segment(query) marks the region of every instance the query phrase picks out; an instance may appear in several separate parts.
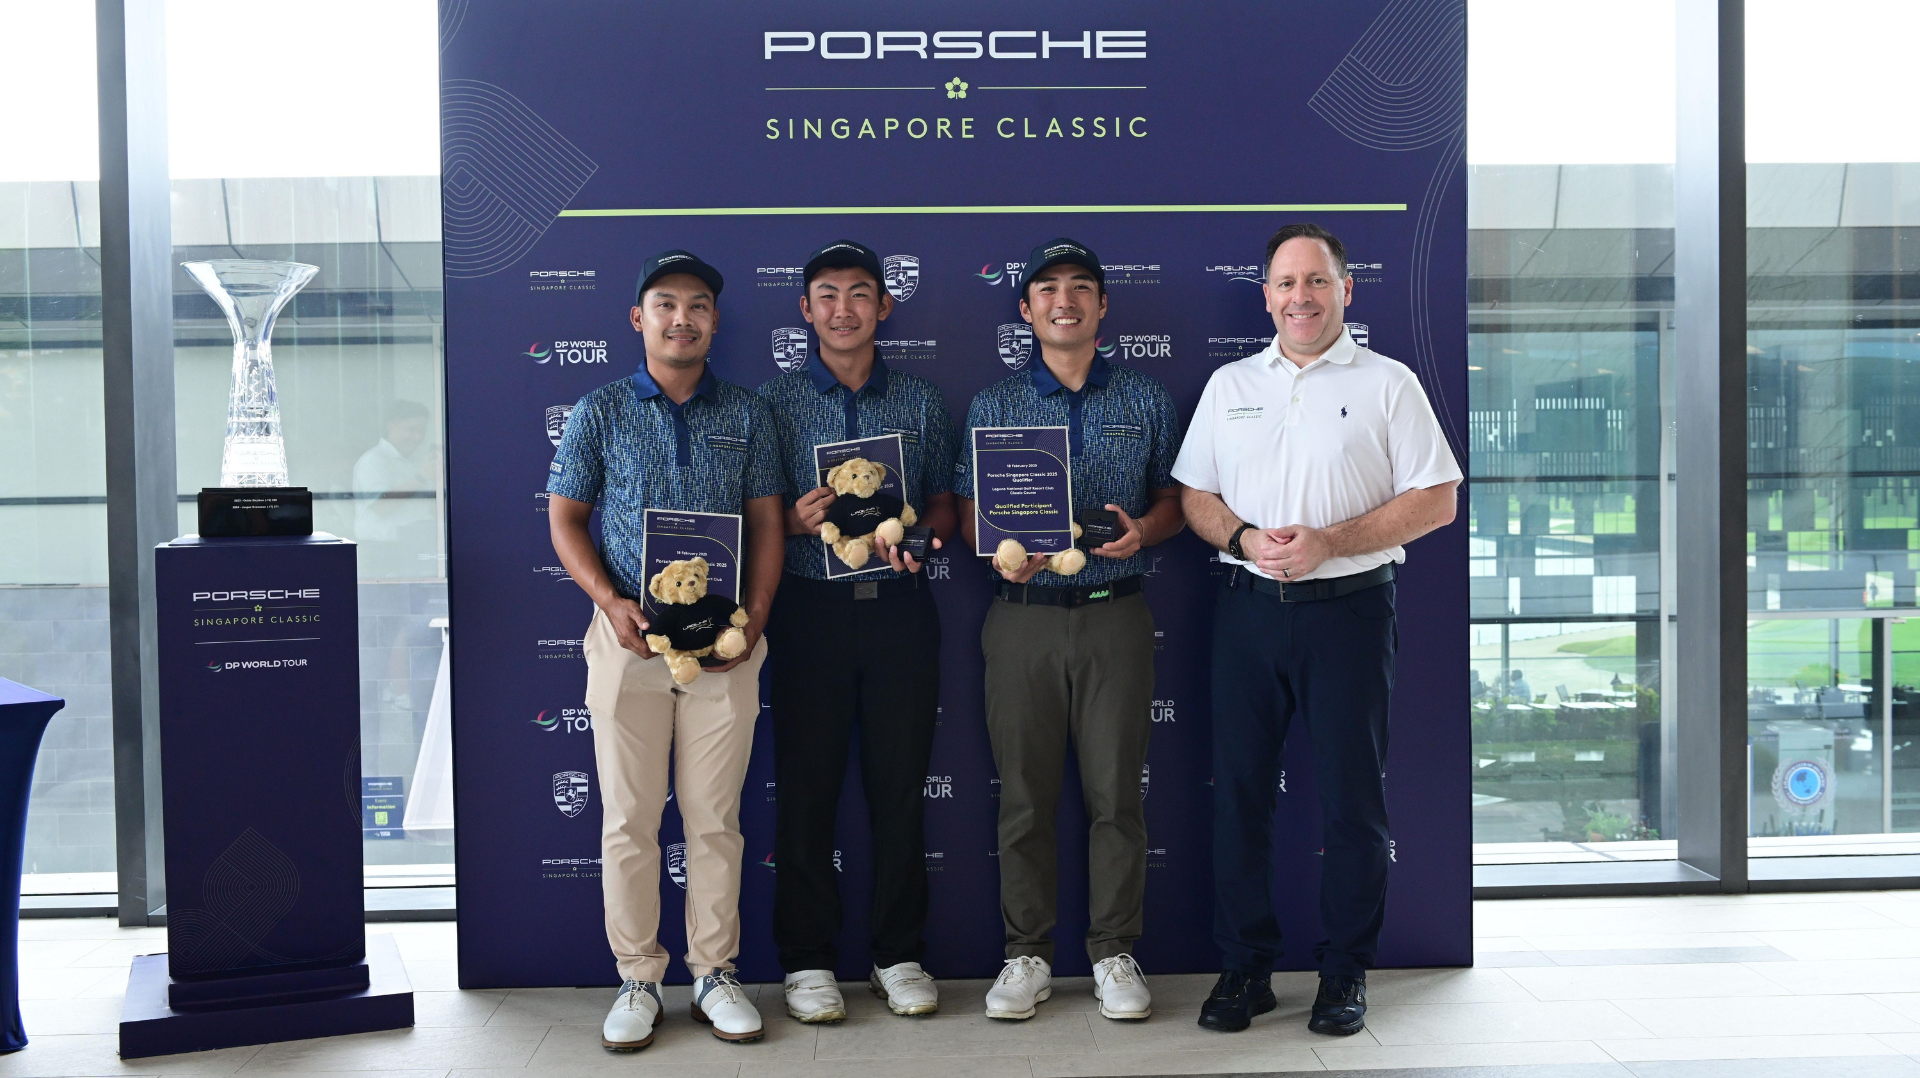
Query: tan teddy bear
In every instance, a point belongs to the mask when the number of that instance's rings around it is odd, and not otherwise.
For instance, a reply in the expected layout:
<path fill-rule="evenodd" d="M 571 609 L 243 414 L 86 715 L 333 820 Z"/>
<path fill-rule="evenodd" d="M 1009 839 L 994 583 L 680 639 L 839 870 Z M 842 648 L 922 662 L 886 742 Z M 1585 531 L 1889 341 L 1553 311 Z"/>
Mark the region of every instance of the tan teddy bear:
<path fill-rule="evenodd" d="M 672 561 L 651 579 L 647 590 L 661 606 L 649 620 L 651 631 L 644 637 L 648 647 L 665 659 L 675 683 L 683 685 L 693 682 L 701 673 L 701 658 L 711 655 L 726 661 L 737 657 L 745 651 L 746 639 L 742 629 L 748 622 L 747 611 L 728 597 L 708 593 L 709 564 L 702 558 Z"/>
<path fill-rule="evenodd" d="M 918 521 L 913 507 L 897 496 L 879 489 L 885 474 L 883 465 L 856 456 L 828 470 L 827 483 L 837 497 L 828 509 L 820 533 L 823 540 L 849 569 L 860 569 L 873 554 L 872 537 L 877 533 L 890 545 L 899 544 L 905 529 Z"/>
<path fill-rule="evenodd" d="M 1058 575 L 1069 576 L 1076 574 L 1085 567 L 1087 560 L 1085 552 L 1076 545 L 1064 551 L 1049 555 L 1045 569 Z M 1015 539 L 1009 538 L 1001 541 L 996 548 L 993 562 L 1005 572 L 1016 572 L 1025 564 L 1028 554 L 1023 545 Z M 1076 522 L 1072 524 L 1072 536 L 1077 540 L 1083 533 L 1083 527 Z"/>

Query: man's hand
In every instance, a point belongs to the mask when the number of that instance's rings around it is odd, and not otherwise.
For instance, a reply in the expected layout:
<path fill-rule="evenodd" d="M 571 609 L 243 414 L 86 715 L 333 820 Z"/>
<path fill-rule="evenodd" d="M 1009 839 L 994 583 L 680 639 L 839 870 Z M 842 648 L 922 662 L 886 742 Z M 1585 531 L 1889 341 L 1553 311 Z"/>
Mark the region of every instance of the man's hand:
<path fill-rule="evenodd" d="M 602 608 L 617 636 L 621 646 L 645 659 L 656 656 L 645 643 L 644 635 L 650 627 L 640 603 L 616 596 L 611 603 Z"/>
<path fill-rule="evenodd" d="M 1334 554 L 1325 531 L 1300 525 L 1290 525 L 1285 527 L 1247 532 L 1243 537 L 1243 545 L 1260 569 L 1283 580 L 1300 578 L 1312 572 Z M 1256 545 L 1246 541 L 1256 535 L 1262 537 Z"/>
<path fill-rule="evenodd" d="M 923 563 L 906 554 L 898 552 L 898 548 L 888 545 L 877 532 L 873 537 L 875 552 L 895 570 L 910 573 L 919 572 Z M 944 545 L 937 536 L 932 539 L 931 549 L 938 550 Z"/>
<path fill-rule="evenodd" d="M 764 620 L 750 617 L 748 623 L 742 630 L 746 640 L 746 647 L 739 656 L 720 665 L 704 667 L 704 672 L 714 674 L 725 673 L 751 658 L 755 648 L 761 639 L 765 624 Z"/>
<path fill-rule="evenodd" d="M 831 489 L 823 486 L 815 488 L 800 497 L 785 513 L 786 535 L 809 535 L 818 536 L 826 514 L 836 497 Z"/>
<path fill-rule="evenodd" d="M 1050 555 L 1043 554 L 1029 554 L 1025 563 L 1022 567 L 1010 573 L 999 567 L 997 561 L 993 562 L 994 568 L 1003 578 L 1012 583 L 1023 584 L 1029 582 L 1034 575 L 1046 566 Z"/>
<path fill-rule="evenodd" d="M 1090 551 L 1094 554 L 1116 559 L 1130 558 L 1141 549 L 1144 539 L 1144 532 L 1139 522 L 1134 520 L 1118 504 L 1107 504 L 1104 508 L 1117 514 L 1123 531 L 1120 537 Z"/>

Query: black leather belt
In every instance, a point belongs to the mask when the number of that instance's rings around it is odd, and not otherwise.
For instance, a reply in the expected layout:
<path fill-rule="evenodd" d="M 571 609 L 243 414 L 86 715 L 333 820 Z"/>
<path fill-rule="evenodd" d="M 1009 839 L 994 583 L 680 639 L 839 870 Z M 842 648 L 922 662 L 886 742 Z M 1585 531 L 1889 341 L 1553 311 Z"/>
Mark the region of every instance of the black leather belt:
<path fill-rule="evenodd" d="M 1142 589 L 1142 577 L 1134 575 L 1104 584 L 1079 587 L 1057 587 L 996 581 L 996 595 L 1001 600 L 1024 605 L 1045 605 L 1072 608 L 1084 605 L 1109 602 L 1139 593 Z"/>
<path fill-rule="evenodd" d="M 855 581 L 824 581 L 788 574 L 782 585 L 786 590 L 806 590 L 817 595 L 856 600 L 871 600 L 916 592 L 922 589 L 922 574 L 914 573 L 903 577 Z"/>
<path fill-rule="evenodd" d="M 1279 598 L 1283 602 L 1308 602 L 1337 598 L 1395 580 L 1395 563 L 1387 563 L 1364 572 L 1335 578 L 1298 582 L 1276 581 L 1251 572 L 1241 566 L 1233 566 L 1226 583 L 1228 588 L 1245 588 Z"/>

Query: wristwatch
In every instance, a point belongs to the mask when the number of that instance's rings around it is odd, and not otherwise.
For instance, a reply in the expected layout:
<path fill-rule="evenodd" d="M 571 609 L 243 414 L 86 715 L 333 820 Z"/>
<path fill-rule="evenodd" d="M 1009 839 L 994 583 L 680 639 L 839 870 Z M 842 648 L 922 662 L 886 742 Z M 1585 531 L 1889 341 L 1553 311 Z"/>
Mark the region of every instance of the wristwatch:
<path fill-rule="evenodd" d="M 1232 534 L 1225 547 L 1226 552 L 1233 558 L 1243 561 L 1249 560 L 1243 550 L 1240 540 L 1244 532 L 1253 529 L 1253 525 L 1243 522 Z"/>

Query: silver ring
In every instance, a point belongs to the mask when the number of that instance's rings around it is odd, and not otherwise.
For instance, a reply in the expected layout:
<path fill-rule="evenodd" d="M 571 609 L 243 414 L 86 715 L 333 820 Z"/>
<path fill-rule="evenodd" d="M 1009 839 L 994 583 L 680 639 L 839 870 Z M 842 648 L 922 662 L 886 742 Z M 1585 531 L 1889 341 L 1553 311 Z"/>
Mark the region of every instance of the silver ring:
<path fill-rule="evenodd" d="M 1281 570 L 1284 577 L 1290 578 L 1290 571 L 1284 568 Z"/>

